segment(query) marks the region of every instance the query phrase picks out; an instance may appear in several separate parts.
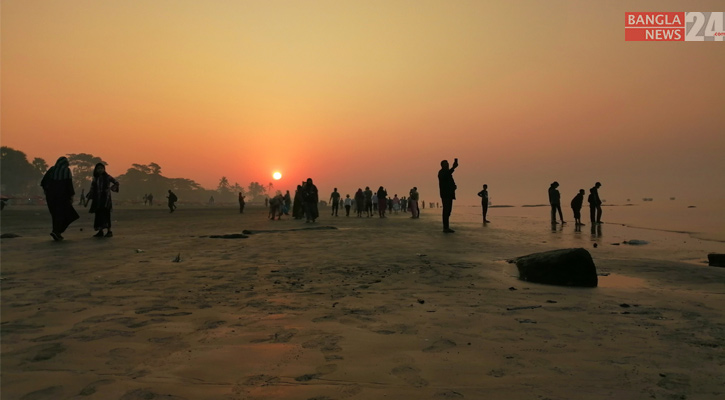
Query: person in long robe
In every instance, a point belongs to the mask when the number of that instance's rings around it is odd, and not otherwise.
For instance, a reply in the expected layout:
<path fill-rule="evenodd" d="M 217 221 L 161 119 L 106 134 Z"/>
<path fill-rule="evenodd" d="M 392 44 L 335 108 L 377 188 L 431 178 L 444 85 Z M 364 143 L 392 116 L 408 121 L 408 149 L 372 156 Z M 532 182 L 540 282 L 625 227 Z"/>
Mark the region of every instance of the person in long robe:
<path fill-rule="evenodd" d="M 293 202 L 293 218 L 298 219 L 303 218 L 304 214 L 304 209 L 302 200 L 303 192 L 303 186 L 298 184 L 295 194 Z"/>
<path fill-rule="evenodd" d="M 91 199 L 90 213 L 95 213 L 94 228 L 97 232 L 93 237 L 112 237 L 111 224 L 111 216 L 112 204 L 111 191 L 118 192 L 119 183 L 105 171 L 105 164 L 99 163 L 94 167 L 93 178 L 90 190 L 87 196 L 90 201 Z M 104 229 L 107 231 L 104 236 Z"/>
<path fill-rule="evenodd" d="M 303 189 L 303 203 L 305 211 L 306 222 L 316 222 L 316 220 L 319 216 L 318 203 L 319 199 L 318 190 L 316 186 L 313 183 L 312 179 L 308 178 Z"/>
<path fill-rule="evenodd" d="M 358 217 L 362 217 L 362 213 L 363 213 L 366 207 L 365 199 L 365 195 L 362 189 L 360 187 L 356 193 L 355 193 L 354 197 L 356 208 L 356 212 Z"/>
<path fill-rule="evenodd" d="M 73 186 L 71 172 L 69 168 L 69 160 L 65 157 L 61 157 L 55 162 L 57 163 L 46 172 L 40 184 L 44 191 L 47 203 L 52 219 L 52 230 L 50 234 L 55 241 L 60 241 L 64 239 L 62 235 L 71 223 L 80 218 L 73 206 L 75 192 Z"/>
<path fill-rule="evenodd" d="M 386 201 L 387 191 L 382 187 L 384 186 L 380 186 L 377 192 L 379 217 L 382 218 L 386 218 L 385 213 L 387 209 L 387 199 Z"/>

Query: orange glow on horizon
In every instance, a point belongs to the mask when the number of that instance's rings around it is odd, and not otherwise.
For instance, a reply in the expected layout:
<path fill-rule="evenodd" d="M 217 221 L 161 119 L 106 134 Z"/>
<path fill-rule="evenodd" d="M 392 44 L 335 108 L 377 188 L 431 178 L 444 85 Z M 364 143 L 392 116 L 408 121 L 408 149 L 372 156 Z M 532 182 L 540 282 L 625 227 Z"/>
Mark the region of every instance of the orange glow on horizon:
<path fill-rule="evenodd" d="M 165 2 L 67 2 L 4 0 L 0 20 L 2 47 L 0 131 L 2 144 L 50 162 L 67 153 L 90 153 L 107 161 L 110 175 L 124 174 L 133 164 L 158 163 L 165 177 L 192 179 L 205 188 L 215 188 L 222 176 L 245 187 L 252 181 L 289 191 L 310 177 L 322 192 L 354 193 L 357 188 L 384 186 L 400 194 L 417 185 L 422 199 L 432 200 L 437 194 L 437 172 L 441 159 L 460 158 L 456 179 L 462 198 L 477 203 L 476 191 L 487 182 L 494 203 L 538 203 L 550 182 L 556 180 L 566 189 L 588 188 L 596 181 L 608 182 L 609 198 L 673 196 L 672 190 L 718 198 L 725 195 L 724 187 L 712 185 L 704 171 L 724 170 L 725 114 L 721 112 L 725 81 L 719 78 L 725 58 L 721 43 L 625 43 L 623 13 L 634 11 L 628 2 L 451 2 L 422 0 L 420 5 L 403 2 L 208 1 L 175 3 L 170 9 Z M 692 9 L 685 0 L 666 0 L 661 9 Z M 718 10 L 722 2 L 704 0 L 697 9 Z"/>

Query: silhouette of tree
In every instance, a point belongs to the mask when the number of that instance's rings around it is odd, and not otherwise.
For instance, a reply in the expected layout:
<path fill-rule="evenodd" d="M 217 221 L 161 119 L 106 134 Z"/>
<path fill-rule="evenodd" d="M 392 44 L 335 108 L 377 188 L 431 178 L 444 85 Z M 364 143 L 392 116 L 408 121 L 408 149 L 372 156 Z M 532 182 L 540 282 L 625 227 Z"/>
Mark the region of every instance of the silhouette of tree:
<path fill-rule="evenodd" d="M 248 194 L 252 199 L 256 199 L 258 196 L 262 196 L 265 194 L 266 190 L 264 186 L 257 182 L 251 182 L 248 187 Z"/>
<path fill-rule="evenodd" d="M 151 172 L 151 168 L 149 165 L 137 164 L 132 164 L 133 169 L 137 170 L 145 174 L 150 174 Z"/>
<path fill-rule="evenodd" d="M 68 154 L 67 156 L 74 180 L 74 185 L 79 193 L 82 188 L 88 188 L 92 179 L 93 171 L 97 163 L 108 164 L 100 158 L 86 153 L 80 153 L 78 154 Z"/>
<path fill-rule="evenodd" d="M 28 161 L 25 153 L 3 145 L 0 149 L 0 179 L 3 194 L 12 195 L 34 195 L 42 193 L 39 185 L 42 178 L 42 173 Z"/>
<path fill-rule="evenodd" d="M 45 160 L 41 158 L 35 158 L 33 159 L 32 164 L 35 169 L 42 174 L 45 174 L 49 167 Z"/>
<path fill-rule="evenodd" d="M 156 163 L 152 162 L 147 166 L 151 169 L 150 170 L 151 174 L 156 175 L 160 175 L 161 173 L 161 166 Z"/>
<path fill-rule="evenodd" d="M 231 188 L 231 186 L 228 180 L 225 176 L 222 176 L 220 179 L 217 189 L 219 191 L 229 191 Z"/>
<path fill-rule="evenodd" d="M 218 199 L 223 202 L 229 201 L 233 200 L 234 193 L 232 191 L 232 187 L 227 178 L 223 176 L 220 180 L 217 189 L 218 195 Z"/>
<path fill-rule="evenodd" d="M 235 193 L 242 193 L 242 195 L 245 195 L 245 190 L 239 183 L 235 182 L 231 189 Z"/>

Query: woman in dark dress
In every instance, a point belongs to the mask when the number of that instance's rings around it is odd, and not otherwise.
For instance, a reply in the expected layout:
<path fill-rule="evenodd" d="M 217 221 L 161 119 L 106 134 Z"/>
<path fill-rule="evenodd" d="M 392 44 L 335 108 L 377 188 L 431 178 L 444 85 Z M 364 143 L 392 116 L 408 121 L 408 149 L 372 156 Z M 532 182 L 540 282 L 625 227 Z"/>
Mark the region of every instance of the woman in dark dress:
<path fill-rule="evenodd" d="M 95 213 L 94 225 L 94 229 L 98 231 L 94 236 L 97 237 L 112 237 L 111 224 L 111 214 L 112 206 L 111 191 L 118 192 L 119 188 L 118 182 L 112 177 L 106 173 L 104 164 L 98 163 L 95 167 L 90 190 L 87 196 L 92 202 L 89 213 Z M 106 228 L 107 232 L 104 236 L 103 230 Z"/>
<path fill-rule="evenodd" d="M 306 222 L 312 222 L 314 223 L 319 216 L 318 203 L 319 199 L 318 190 L 316 186 L 313 183 L 312 179 L 308 178 L 303 189 L 303 203 L 305 212 Z"/>
<path fill-rule="evenodd" d="M 294 195 L 293 206 L 293 219 L 299 219 L 303 218 L 304 214 L 304 208 L 302 203 L 303 189 L 302 185 L 298 185 Z"/>
<path fill-rule="evenodd" d="M 67 157 L 60 157 L 54 166 L 49 169 L 45 174 L 41 182 L 42 187 L 46 196 L 46 200 L 52 219 L 52 231 L 50 234 L 56 242 L 63 240 L 62 234 L 73 221 L 77 220 L 80 217 L 73 207 L 73 200 L 75 193 L 72 182 L 72 178 Z"/>
<path fill-rule="evenodd" d="M 386 213 L 387 205 L 387 199 L 386 201 L 387 194 L 386 190 L 381 186 L 380 186 L 377 192 L 378 201 L 379 207 L 378 205 L 379 217 L 382 218 L 386 218 L 385 213 Z"/>

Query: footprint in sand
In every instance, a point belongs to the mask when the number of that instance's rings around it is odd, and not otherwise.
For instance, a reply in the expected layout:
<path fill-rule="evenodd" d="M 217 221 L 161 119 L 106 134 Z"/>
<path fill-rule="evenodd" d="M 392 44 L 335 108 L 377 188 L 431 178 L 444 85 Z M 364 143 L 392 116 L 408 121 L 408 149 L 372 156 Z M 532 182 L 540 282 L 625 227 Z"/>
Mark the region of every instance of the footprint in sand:
<path fill-rule="evenodd" d="M 298 332 L 296 329 L 292 329 L 288 330 L 283 329 L 278 331 L 264 339 L 257 339 L 251 340 L 251 343 L 261 343 L 265 342 L 278 343 L 286 343 L 290 341 Z"/>
<path fill-rule="evenodd" d="M 395 368 L 391 370 L 391 374 L 411 385 L 418 388 L 428 386 L 428 382 L 424 379 L 420 377 L 420 370 L 412 366 L 408 365 L 404 365 Z"/>
<path fill-rule="evenodd" d="M 54 357 L 58 354 L 66 350 L 66 348 L 63 344 L 59 343 L 53 343 L 51 344 L 47 344 L 36 346 L 30 349 L 37 350 L 36 355 L 29 361 L 35 362 L 48 360 Z"/>
<path fill-rule="evenodd" d="M 342 350 L 342 348 L 338 346 L 338 342 L 343 339 L 341 336 L 331 335 L 323 335 L 316 338 L 303 343 L 301 347 L 309 349 L 314 348 L 319 348 L 321 352 L 326 353 L 331 353 L 338 352 Z"/>
<path fill-rule="evenodd" d="M 456 343 L 448 339 L 443 338 L 436 341 L 430 346 L 421 350 L 424 352 L 438 352 L 446 350 L 451 348 L 456 347 Z"/>
<path fill-rule="evenodd" d="M 241 385 L 248 386 L 253 386 L 260 387 L 277 384 L 281 381 L 279 377 L 275 376 L 260 374 L 262 375 L 255 375 L 247 377 Z"/>
<path fill-rule="evenodd" d="M 20 398 L 19 400 L 41 400 L 50 399 L 61 398 L 63 393 L 63 386 L 52 386 L 43 389 L 28 393 Z"/>
<path fill-rule="evenodd" d="M 140 308 L 135 311 L 136 314 L 145 314 L 154 311 L 164 311 L 177 310 L 178 308 L 179 307 L 167 306 L 156 306 L 152 307 L 144 307 Z"/>
<path fill-rule="evenodd" d="M 147 389 L 135 389 L 137 390 L 130 391 L 123 395 L 119 400 L 144 400 L 153 399 L 176 400 L 187 400 L 181 397 L 170 395 L 160 395 L 151 391 Z"/>
<path fill-rule="evenodd" d="M 89 396 L 95 393 L 96 393 L 98 386 L 110 384 L 114 382 L 114 380 L 109 379 L 105 379 L 103 380 L 96 381 L 94 382 L 89 384 L 80 391 L 78 395 L 81 396 Z"/>
<path fill-rule="evenodd" d="M 458 392 L 451 390 L 444 390 L 446 391 L 439 392 L 434 395 L 435 398 L 440 399 L 460 399 L 464 398 L 464 395 Z"/>
<path fill-rule="evenodd" d="M 299 382 L 304 382 L 320 378 L 320 377 L 330 373 L 335 372 L 338 368 L 336 364 L 327 364 L 329 365 L 324 365 L 316 368 L 316 373 L 312 374 L 307 374 L 299 376 L 294 379 Z"/>
<path fill-rule="evenodd" d="M 502 377 L 506 375 L 505 371 L 502 369 L 493 369 L 487 373 L 487 375 L 498 378 L 498 377 Z"/>

